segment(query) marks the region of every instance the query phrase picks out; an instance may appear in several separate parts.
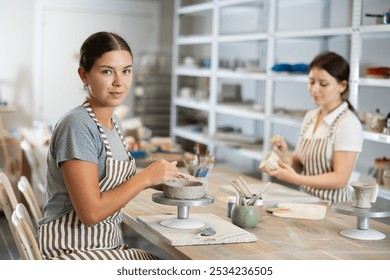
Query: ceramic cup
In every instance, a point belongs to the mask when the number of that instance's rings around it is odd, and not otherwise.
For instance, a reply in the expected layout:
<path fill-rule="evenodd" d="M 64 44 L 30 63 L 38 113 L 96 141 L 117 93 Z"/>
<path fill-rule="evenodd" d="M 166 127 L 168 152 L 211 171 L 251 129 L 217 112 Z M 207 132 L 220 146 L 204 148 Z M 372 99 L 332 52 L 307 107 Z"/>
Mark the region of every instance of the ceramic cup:
<path fill-rule="evenodd" d="M 280 158 L 275 151 L 271 151 L 267 153 L 260 163 L 259 168 L 259 169 L 266 168 L 272 171 L 277 169 L 280 167 L 278 163 L 278 161 Z"/>
<path fill-rule="evenodd" d="M 371 208 L 371 199 L 374 189 L 375 191 L 376 185 L 362 182 L 351 182 L 350 184 L 354 189 L 355 193 L 355 197 L 353 202 L 352 203 L 352 207 L 361 208 Z"/>
<path fill-rule="evenodd" d="M 260 220 L 260 215 L 259 206 L 249 206 L 235 205 L 232 212 L 232 216 L 231 219 L 233 224 L 239 227 L 246 229 L 252 228 L 256 227 Z"/>

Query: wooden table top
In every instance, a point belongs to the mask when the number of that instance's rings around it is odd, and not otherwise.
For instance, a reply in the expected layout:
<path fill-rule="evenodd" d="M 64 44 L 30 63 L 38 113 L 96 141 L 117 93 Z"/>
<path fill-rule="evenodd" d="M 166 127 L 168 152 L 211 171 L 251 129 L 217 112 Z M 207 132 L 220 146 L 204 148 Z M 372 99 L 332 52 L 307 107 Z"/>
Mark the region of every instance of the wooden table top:
<path fill-rule="evenodd" d="M 357 225 L 357 218 L 355 217 L 334 212 L 329 205 L 325 219 L 321 220 L 309 220 L 277 217 L 267 212 L 263 209 L 261 222 L 255 228 L 246 230 L 257 236 L 257 242 L 211 245 L 181 246 L 173 247 L 146 227 L 137 221 L 137 216 L 158 215 L 169 213 L 173 214 L 177 212 L 176 206 L 158 204 L 152 201 L 152 195 L 156 190 L 145 190 L 124 208 L 124 223 L 128 225 L 174 259 L 191 259 L 200 260 L 209 259 L 213 260 L 222 259 L 226 260 L 235 259 L 302 260 L 310 259 L 315 260 L 330 260 L 335 259 L 358 260 L 371 260 L 390 259 L 390 225 L 373 220 L 369 220 L 370 228 L 381 232 L 386 235 L 385 239 L 368 241 L 348 238 L 341 235 L 340 231 L 347 229 L 354 229 Z M 215 202 L 209 205 L 190 208 L 190 213 L 212 213 L 227 221 L 231 221 L 227 216 L 227 196 L 233 194 L 226 190 L 226 185 L 239 176 L 243 177 L 248 184 L 262 183 L 257 179 L 246 176 L 222 167 L 215 166 L 208 177 L 208 193 L 215 195 Z M 285 189 L 286 193 L 295 194 L 299 191 L 276 184 L 277 188 Z"/>

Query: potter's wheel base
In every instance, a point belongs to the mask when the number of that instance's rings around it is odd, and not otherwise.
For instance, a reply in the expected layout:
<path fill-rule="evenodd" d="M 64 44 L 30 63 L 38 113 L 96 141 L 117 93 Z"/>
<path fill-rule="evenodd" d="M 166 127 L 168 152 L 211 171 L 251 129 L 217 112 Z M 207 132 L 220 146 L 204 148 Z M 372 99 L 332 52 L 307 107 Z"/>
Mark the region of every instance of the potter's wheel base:
<path fill-rule="evenodd" d="M 354 239 L 365 240 L 380 240 L 385 238 L 385 235 L 382 233 L 378 231 L 371 229 L 350 229 L 348 230 L 344 230 L 340 232 L 340 234 L 346 237 Z"/>
<path fill-rule="evenodd" d="M 171 228 L 182 229 L 194 229 L 201 228 L 205 226 L 205 223 L 202 222 L 194 219 L 188 218 L 184 219 L 178 218 L 171 218 L 169 219 L 163 220 L 159 223 L 163 226 Z"/>

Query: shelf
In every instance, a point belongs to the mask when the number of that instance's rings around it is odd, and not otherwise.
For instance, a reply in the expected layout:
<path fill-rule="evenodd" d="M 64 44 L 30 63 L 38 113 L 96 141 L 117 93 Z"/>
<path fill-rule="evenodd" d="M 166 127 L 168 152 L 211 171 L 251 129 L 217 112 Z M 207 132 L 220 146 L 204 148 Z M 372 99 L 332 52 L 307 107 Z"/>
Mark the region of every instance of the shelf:
<path fill-rule="evenodd" d="M 304 83 L 308 83 L 308 79 L 307 75 L 303 74 L 299 74 L 291 73 L 283 72 L 285 73 L 273 73 L 270 78 L 275 81 L 282 81 L 295 82 Z"/>
<path fill-rule="evenodd" d="M 351 29 L 353 28 L 323 28 L 325 29 L 307 30 L 296 31 L 276 32 L 275 34 L 275 38 L 280 39 L 287 38 L 289 39 L 294 38 L 319 37 L 347 35 L 351 35 L 353 30 Z"/>
<path fill-rule="evenodd" d="M 0 105 L 0 112 L 15 112 L 17 109 L 17 107 L 13 105 Z"/>
<path fill-rule="evenodd" d="M 359 85 L 362 86 L 367 86 L 384 87 L 390 87 L 390 79 L 374 78 L 366 78 L 363 77 L 359 78 Z"/>
<path fill-rule="evenodd" d="M 194 35 L 192 36 L 181 36 L 178 38 L 176 43 L 179 45 L 183 45 L 198 44 L 211 44 L 212 42 L 212 37 L 207 35 Z"/>
<path fill-rule="evenodd" d="M 296 137 L 302 124 L 303 116 L 296 114 L 286 114 L 294 110 L 277 111 L 275 107 L 312 109 L 309 93 L 307 102 L 299 99 L 305 96 L 297 93 L 305 90 L 309 80 L 306 73 L 275 72 L 270 68 L 277 63 L 309 63 L 315 55 L 324 50 L 336 51 L 349 60 L 351 69 L 350 101 L 356 108 L 361 97 L 367 91 L 379 92 L 378 97 L 390 87 L 390 79 L 379 79 L 363 77 L 362 69 L 368 65 L 388 62 L 388 60 L 377 58 L 376 44 L 383 44 L 380 54 L 384 55 L 390 39 L 390 24 L 362 25 L 362 18 L 365 12 L 362 1 L 358 0 L 332 1 L 321 1 L 225 0 L 211 0 L 206 3 L 189 5 L 177 9 L 174 16 L 177 23 L 182 23 L 183 17 L 197 22 L 193 25 L 194 35 L 179 35 L 180 30 L 176 30 L 174 36 L 174 60 L 173 95 L 178 96 L 182 85 L 181 80 L 188 78 L 180 76 L 196 77 L 190 87 L 195 89 L 207 87 L 208 100 L 187 99 L 180 97 L 174 98 L 174 104 L 171 115 L 173 120 L 180 120 L 180 113 L 187 113 L 181 107 L 197 110 L 207 118 L 207 133 L 191 131 L 191 127 L 184 127 L 173 124 L 172 135 L 211 146 L 210 149 L 221 147 L 234 149 L 243 160 L 259 160 L 271 148 L 269 143 L 272 133 L 281 129 L 289 138 Z M 243 147 L 238 139 L 217 139 L 211 136 L 217 134 L 219 125 L 233 124 L 243 132 L 256 135 L 264 139 L 264 144 L 256 147 Z M 180 64 L 183 54 L 194 57 L 199 61 L 210 58 L 211 68 L 189 68 Z M 390 144 L 390 136 L 379 133 L 364 131 L 364 140 L 379 143 Z M 225 102 L 227 96 L 243 100 L 242 104 Z M 263 111 L 253 109 L 252 103 L 262 105 Z M 370 9 L 381 8 L 381 4 L 370 3 Z M 380 101 L 372 100 L 371 106 Z M 220 153 L 222 162 L 225 153 Z M 248 64 L 254 67 L 244 69 Z M 181 1 L 175 0 L 178 7 Z M 238 71 L 232 70 L 237 66 Z"/>
<path fill-rule="evenodd" d="M 246 118 L 263 121 L 265 118 L 265 116 L 263 112 L 257 111 L 253 108 L 253 105 L 237 104 L 225 105 L 227 104 L 219 104 L 221 105 L 217 105 L 216 110 L 217 113 Z"/>
<path fill-rule="evenodd" d="M 272 115 L 271 120 L 273 123 L 278 124 L 285 125 L 293 127 L 300 128 L 302 124 L 302 118 L 296 118 L 286 115 Z"/>
<path fill-rule="evenodd" d="M 373 25 L 361 26 L 360 28 L 360 32 L 363 33 L 373 33 L 386 32 L 390 32 L 390 25 L 386 25 L 384 24 L 382 25 Z"/>
<path fill-rule="evenodd" d="M 180 67 L 180 66 L 176 68 L 175 74 L 178 75 L 186 76 L 201 77 L 210 77 L 211 75 L 211 71 L 210 69 L 200 68 L 192 68 Z"/>
<path fill-rule="evenodd" d="M 211 10 L 213 9 L 213 3 L 200 3 L 202 4 L 197 4 L 186 6 L 181 7 L 177 9 L 176 13 L 179 15 L 189 14 L 194 13 Z"/>
<path fill-rule="evenodd" d="M 179 106 L 198 110 L 207 111 L 210 109 L 209 103 L 206 101 L 193 99 L 187 98 L 181 98 L 179 97 L 174 99 L 174 104 L 177 106 Z"/>
<path fill-rule="evenodd" d="M 366 131 L 364 131 L 364 139 L 372 141 L 386 144 L 390 144 L 390 135 L 386 135 L 386 134 L 372 132 Z"/>
<path fill-rule="evenodd" d="M 244 4 L 258 3 L 260 1 L 258 0 L 223 0 L 225 1 L 220 1 L 220 7 L 224 7 L 233 6 L 237 5 Z"/>
<path fill-rule="evenodd" d="M 266 33 L 256 33 L 252 34 L 247 34 L 227 35 L 220 35 L 217 40 L 218 40 L 219 43 L 242 42 L 252 41 L 263 40 L 267 40 L 268 38 L 268 34 Z"/>
<path fill-rule="evenodd" d="M 220 69 L 219 71 L 218 69 L 217 76 L 220 78 L 243 79 L 254 80 L 265 80 L 266 78 L 266 74 L 261 72 L 255 72 L 237 71 Z"/>
<path fill-rule="evenodd" d="M 211 143 L 210 142 L 206 135 L 200 132 L 191 131 L 191 128 L 187 127 L 177 127 L 173 129 L 173 134 L 182 138 L 183 138 L 196 142 L 201 143 L 205 145 L 209 145 Z"/>
<path fill-rule="evenodd" d="M 212 140 L 215 141 L 216 145 L 223 148 L 234 149 L 235 153 L 243 157 L 258 161 L 261 161 L 264 155 L 262 151 L 262 146 L 258 145 L 251 149 L 245 148 L 240 147 L 240 145 L 232 143 L 216 140 Z"/>

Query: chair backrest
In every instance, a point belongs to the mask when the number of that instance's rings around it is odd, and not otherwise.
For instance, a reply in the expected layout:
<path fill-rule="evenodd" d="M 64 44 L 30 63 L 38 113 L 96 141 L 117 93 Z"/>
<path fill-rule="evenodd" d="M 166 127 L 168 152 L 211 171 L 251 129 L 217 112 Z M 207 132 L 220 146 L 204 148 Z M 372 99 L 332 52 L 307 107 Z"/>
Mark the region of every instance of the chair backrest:
<path fill-rule="evenodd" d="M 12 235 L 21 258 L 23 259 L 27 259 L 27 254 L 19 240 L 19 236 L 17 232 L 15 227 L 12 222 L 12 216 L 17 204 L 16 199 L 13 194 L 13 189 L 12 192 L 8 192 L 9 187 L 5 187 L 9 181 L 7 182 L 8 179 L 5 180 L 4 175 L 0 174 L 1 179 L 0 182 L 0 203 L 2 207 L 6 217 Z M 11 202 L 11 200 L 13 201 L 15 202 Z M 13 197 L 12 199 L 10 198 Z"/>
<path fill-rule="evenodd" d="M 0 133 L 1 154 L 5 164 L 5 169 L 8 175 L 14 177 L 19 178 L 22 173 L 22 150 L 20 146 L 19 140 L 11 137 L 6 136 L 5 134 Z"/>
<path fill-rule="evenodd" d="M 25 250 L 26 254 L 25 255 L 25 259 L 30 260 L 41 260 L 42 256 L 39 249 L 38 244 L 37 236 L 34 232 L 34 227 L 28 212 L 25 206 L 21 203 L 18 203 L 12 215 L 12 223 L 15 228 L 19 238 L 15 241 L 20 243 L 21 247 Z"/>
<path fill-rule="evenodd" d="M 27 202 L 34 220 L 35 222 L 34 226 L 37 231 L 38 228 L 38 222 L 43 216 L 42 211 L 39 205 L 29 181 L 25 176 L 21 176 L 18 182 L 18 189 L 20 190 Z"/>
<path fill-rule="evenodd" d="M 12 213 L 14 209 L 15 209 L 18 202 L 13 188 L 8 177 L 5 173 L 1 172 L 0 173 L 0 184 L 2 189 L 0 197 L 2 198 L 1 202 L 3 209 L 4 212 L 8 221 L 12 220 L 11 219 Z"/>
<path fill-rule="evenodd" d="M 31 185 L 37 201 L 38 201 L 38 205 L 43 206 L 45 199 L 45 188 L 46 176 L 43 168 L 42 167 L 42 163 L 39 161 L 34 149 L 28 140 L 24 138 L 20 142 L 21 149 L 22 149 L 26 158 L 31 169 L 31 180 L 30 185 Z"/>

